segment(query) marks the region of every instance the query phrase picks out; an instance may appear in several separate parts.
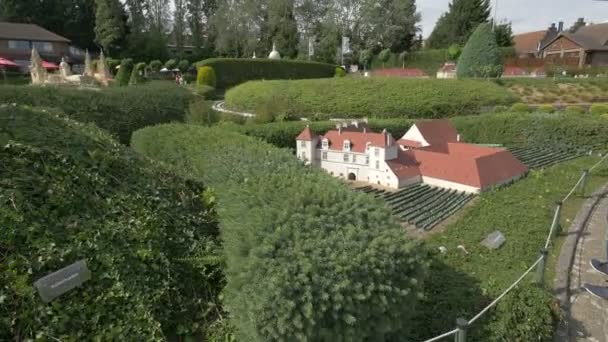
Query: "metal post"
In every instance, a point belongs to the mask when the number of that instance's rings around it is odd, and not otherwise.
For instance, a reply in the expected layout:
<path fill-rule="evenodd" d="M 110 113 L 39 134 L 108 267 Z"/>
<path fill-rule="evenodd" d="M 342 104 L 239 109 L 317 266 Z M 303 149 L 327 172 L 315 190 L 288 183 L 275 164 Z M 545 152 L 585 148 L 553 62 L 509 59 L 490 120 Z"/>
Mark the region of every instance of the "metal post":
<path fill-rule="evenodd" d="M 468 326 L 468 322 L 467 320 L 462 318 L 458 318 L 456 321 L 458 331 L 455 336 L 455 342 L 466 342 L 466 330 Z"/>
<path fill-rule="evenodd" d="M 589 174 L 589 170 L 584 170 L 583 173 L 581 182 L 578 189 L 580 193 L 580 195 L 584 197 L 585 195 L 585 191 L 588 180 Z"/>
<path fill-rule="evenodd" d="M 538 264 L 537 267 L 536 279 L 536 283 L 541 286 L 544 284 L 545 267 L 548 254 L 548 250 L 546 248 L 542 248 L 540 251 L 541 256 L 541 260 Z"/>
<path fill-rule="evenodd" d="M 560 228 L 560 224 L 561 212 L 562 203 L 563 202 L 560 201 L 556 202 L 556 207 L 553 220 L 551 229 L 552 231 L 552 239 L 554 239 L 557 235 Z"/>

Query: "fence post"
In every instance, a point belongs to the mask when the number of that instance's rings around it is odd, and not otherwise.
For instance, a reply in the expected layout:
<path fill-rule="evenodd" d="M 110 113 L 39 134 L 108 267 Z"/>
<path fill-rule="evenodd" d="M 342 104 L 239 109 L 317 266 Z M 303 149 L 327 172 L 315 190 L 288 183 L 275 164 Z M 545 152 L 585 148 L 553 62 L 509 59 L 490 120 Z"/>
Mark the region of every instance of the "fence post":
<path fill-rule="evenodd" d="M 544 284 L 545 267 L 548 254 L 548 249 L 544 248 L 540 249 L 541 259 L 537 266 L 536 281 L 537 284 L 541 286 Z"/>
<path fill-rule="evenodd" d="M 579 189 L 580 195 L 584 197 L 585 193 L 586 186 L 588 181 L 589 174 L 589 170 L 584 170 L 583 172 L 581 184 L 580 183 Z"/>
<path fill-rule="evenodd" d="M 551 232 L 552 230 L 552 235 L 551 239 L 553 239 L 557 236 L 559 229 L 560 225 L 561 213 L 561 208 L 563 203 L 561 201 L 557 201 L 559 202 L 556 202 L 556 206 L 554 214 L 554 218 L 552 223 Z"/>
<path fill-rule="evenodd" d="M 458 331 L 455 336 L 455 342 L 466 342 L 466 330 L 468 326 L 468 322 L 467 320 L 462 318 L 458 318 L 456 321 Z"/>

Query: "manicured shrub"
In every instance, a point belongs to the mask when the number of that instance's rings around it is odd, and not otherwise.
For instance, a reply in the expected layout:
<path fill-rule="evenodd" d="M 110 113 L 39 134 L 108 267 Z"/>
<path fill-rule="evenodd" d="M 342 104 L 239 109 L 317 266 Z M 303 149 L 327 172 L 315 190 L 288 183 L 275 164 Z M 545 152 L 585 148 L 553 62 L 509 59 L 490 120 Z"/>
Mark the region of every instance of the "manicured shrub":
<path fill-rule="evenodd" d="M 181 60 L 180 60 L 177 66 L 178 69 L 183 73 L 187 72 L 191 65 L 189 61 L 185 59 Z"/>
<path fill-rule="evenodd" d="M 164 67 L 170 70 L 177 68 L 177 64 L 178 62 L 174 59 L 169 59 L 169 60 L 165 62 Z"/>
<path fill-rule="evenodd" d="M 551 341 L 557 323 L 559 319 L 557 312 L 559 309 L 557 304 L 552 296 L 542 289 L 533 285 L 525 285 L 517 288 L 497 304 L 495 317 L 498 317 L 492 321 L 488 330 L 492 336 L 487 336 L 488 340 L 497 341 Z"/>
<path fill-rule="evenodd" d="M 120 59 L 116 59 L 108 57 L 107 59 L 106 57 L 106 62 L 109 70 L 112 75 L 116 75 L 117 73 L 117 69 L 116 67 L 120 65 L 121 61 Z"/>
<path fill-rule="evenodd" d="M 154 72 L 160 72 L 160 70 L 163 66 L 162 62 L 159 60 L 154 60 L 149 63 L 150 69 Z"/>
<path fill-rule="evenodd" d="M 391 52 L 390 49 L 386 48 L 388 49 L 384 49 L 379 53 L 378 58 L 382 63 L 382 64 L 384 68 L 386 61 L 387 63 L 391 56 Z"/>
<path fill-rule="evenodd" d="M 213 101 L 208 101 L 204 98 L 200 98 L 190 103 L 184 121 L 189 124 L 203 125 L 208 126 L 218 122 L 220 119 L 220 113 L 219 113 L 212 109 Z"/>
<path fill-rule="evenodd" d="M 0 258 L 0 340 L 7 341 L 44 339 L 47 335 L 65 341 L 106 341 L 117 340 L 140 341 L 164 341 L 167 336 L 204 331 L 214 318 L 215 302 L 224 283 L 219 264 L 217 220 L 212 203 L 203 196 L 207 192 L 200 182 L 181 178 L 168 169 L 139 156 L 130 149 L 117 144 L 108 134 L 91 125 L 85 125 L 46 112 L 10 107 L 0 109 L 0 227 L 1 253 Z M 49 304 L 43 302 L 32 285 L 39 278 L 83 258 L 92 274 L 90 280 L 55 299 Z"/>
<path fill-rule="evenodd" d="M 460 56 L 462 52 L 462 49 L 460 45 L 456 44 L 452 44 L 447 50 L 446 55 L 447 59 L 451 61 L 457 61 Z"/>
<path fill-rule="evenodd" d="M 196 90 L 197 94 L 208 100 L 211 100 L 215 98 L 215 88 L 212 87 L 207 85 L 199 85 L 201 86 L 197 86 Z"/>
<path fill-rule="evenodd" d="M 608 114 L 608 104 L 593 104 L 590 108 L 590 113 L 594 115 L 597 115 Z"/>
<path fill-rule="evenodd" d="M 478 113 L 488 106 L 507 105 L 517 101 L 517 97 L 506 89 L 490 82 L 474 80 L 444 80 L 422 79 L 380 78 L 345 78 L 287 81 L 252 81 L 229 90 L 225 96 L 227 108 L 235 110 L 253 112 L 262 103 L 268 103 L 273 98 L 285 98 L 289 103 L 289 110 L 298 116 L 318 119 L 320 120 L 338 117 L 391 117 L 436 118 Z"/>
<path fill-rule="evenodd" d="M 127 86 L 129 83 L 130 77 L 134 66 L 133 64 L 133 60 L 129 58 L 125 58 L 127 59 L 122 59 L 121 62 L 120 67 L 116 76 L 116 80 L 119 86 Z"/>
<path fill-rule="evenodd" d="M 197 63 L 197 67 L 207 66 L 212 67 L 216 73 L 217 79 L 216 87 L 220 89 L 226 89 L 251 80 L 299 79 L 322 78 L 330 78 L 334 76 L 335 69 L 335 65 L 323 63 L 306 61 L 289 60 L 252 59 L 230 58 L 212 58 Z"/>
<path fill-rule="evenodd" d="M 531 109 L 529 105 L 519 102 L 521 103 L 516 103 L 511 106 L 511 111 L 518 113 L 526 113 L 531 111 Z"/>
<path fill-rule="evenodd" d="M 146 63 L 141 62 L 136 64 L 131 74 L 129 82 L 129 85 L 134 85 L 143 83 L 145 80 L 144 76 L 144 72 L 146 67 Z"/>
<path fill-rule="evenodd" d="M 503 112 L 507 112 L 509 109 L 510 108 L 504 105 L 498 105 L 494 107 L 493 112 L 498 113 Z"/>
<path fill-rule="evenodd" d="M 482 77 L 486 78 L 499 76 L 502 71 L 502 60 L 495 38 L 495 36 L 490 25 L 486 23 L 481 23 L 471 36 L 463 49 L 457 65 L 457 75 L 459 78 L 470 77 Z"/>
<path fill-rule="evenodd" d="M 215 71 L 212 67 L 206 66 L 202 66 L 204 67 L 199 67 L 197 71 L 197 84 L 199 87 L 205 85 L 216 88 L 217 81 Z"/>
<path fill-rule="evenodd" d="M 345 77 L 346 75 L 346 73 L 344 69 L 340 67 L 336 67 L 335 72 L 334 78 L 335 77 Z"/>
<path fill-rule="evenodd" d="M 575 105 L 570 105 L 565 108 L 565 112 L 572 114 L 584 114 L 586 113 L 586 109 L 583 107 Z"/>
<path fill-rule="evenodd" d="M 555 112 L 555 108 L 553 105 L 549 104 L 543 104 L 545 105 L 541 105 L 538 107 L 538 111 L 542 113 L 553 113 Z"/>
<path fill-rule="evenodd" d="M 189 90 L 179 87 L 172 82 L 149 82 L 143 85 L 135 87 L 110 87 L 97 91 L 73 88 L 53 87 L 0 86 L 0 103 L 14 103 L 40 107 L 53 107 L 61 109 L 66 115 L 80 122 L 93 123 L 115 135 L 123 143 L 128 144 L 133 131 L 146 126 L 166 122 L 183 120 L 188 104 L 192 100 L 193 96 Z"/>
<path fill-rule="evenodd" d="M 427 265 L 426 256 L 403 232 L 384 205 L 364 194 L 354 192 L 332 177 L 316 169 L 302 167 L 292 154 L 251 138 L 226 130 L 174 124 L 144 128 L 134 134 L 132 146 L 141 153 L 173 164 L 185 173 L 197 176 L 218 190 L 218 201 L 224 205 L 220 215 L 226 258 L 227 284 L 224 293 L 224 302 L 230 313 L 238 341 L 306 340 L 315 341 L 358 340 L 397 340 L 409 332 Z"/>

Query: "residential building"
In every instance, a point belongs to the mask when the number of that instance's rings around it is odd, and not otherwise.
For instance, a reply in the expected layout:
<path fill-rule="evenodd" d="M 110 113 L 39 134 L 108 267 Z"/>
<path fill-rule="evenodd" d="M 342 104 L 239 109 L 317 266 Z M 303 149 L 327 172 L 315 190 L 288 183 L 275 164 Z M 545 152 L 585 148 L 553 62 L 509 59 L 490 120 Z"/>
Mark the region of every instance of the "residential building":
<path fill-rule="evenodd" d="M 372 132 L 365 123 L 354 122 L 350 125 L 342 123 L 322 136 L 316 136 L 308 126 L 297 137 L 297 157 L 308 165 L 317 166 L 334 176 L 351 181 L 357 180 L 396 189 L 412 184 L 423 183 L 446 188 L 475 193 L 518 179 L 529 170 L 506 149 L 473 145 L 461 142 L 459 134 L 448 120 L 417 121 L 400 140 L 396 140 L 385 129 L 382 133 Z"/>
<path fill-rule="evenodd" d="M 550 58 L 554 57 L 565 58 L 578 58 L 579 62 L 579 67 L 588 66 L 608 66 L 608 23 L 592 24 L 580 27 L 574 32 L 561 32 L 541 49 L 543 58 Z"/>
<path fill-rule="evenodd" d="M 72 45 L 70 40 L 47 30 L 35 24 L 28 24 L 4 22 L 0 22 L 0 57 L 11 60 L 18 64 L 24 72 L 28 70 L 32 48 L 36 49 L 43 60 L 58 64 L 64 56 L 69 64 L 83 64 L 84 60 L 84 51 Z"/>
<path fill-rule="evenodd" d="M 513 37 L 515 51 L 518 58 L 536 58 L 541 56 L 542 48 L 559 34 L 564 28 L 564 22 L 559 22 L 557 27 L 554 22 L 547 30 L 535 31 L 518 34 Z"/>
<path fill-rule="evenodd" d="M 436 78 L 441 79 L 452 79 L 456 78 L 456 72 L 457 66 L 455 62 L 447 62 L 437 71 L 436 76 Z"/>

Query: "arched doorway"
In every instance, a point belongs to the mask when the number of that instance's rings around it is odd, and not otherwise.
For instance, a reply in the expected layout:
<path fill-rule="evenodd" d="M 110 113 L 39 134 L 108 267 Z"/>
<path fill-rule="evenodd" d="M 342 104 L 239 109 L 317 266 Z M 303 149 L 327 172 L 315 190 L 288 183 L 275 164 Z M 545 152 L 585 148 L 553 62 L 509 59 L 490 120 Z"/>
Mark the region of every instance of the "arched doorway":
<path fill-rule="evenodd" d="M 356 181 L 356 176 L 355 174 L 351 172 L 352 173 L 348 173 L 348 180 L 352 181 Z"/>

